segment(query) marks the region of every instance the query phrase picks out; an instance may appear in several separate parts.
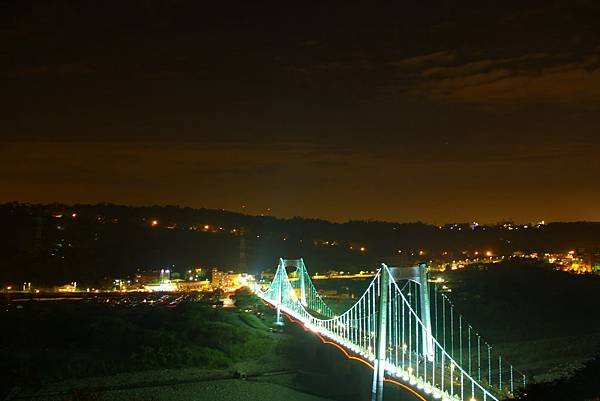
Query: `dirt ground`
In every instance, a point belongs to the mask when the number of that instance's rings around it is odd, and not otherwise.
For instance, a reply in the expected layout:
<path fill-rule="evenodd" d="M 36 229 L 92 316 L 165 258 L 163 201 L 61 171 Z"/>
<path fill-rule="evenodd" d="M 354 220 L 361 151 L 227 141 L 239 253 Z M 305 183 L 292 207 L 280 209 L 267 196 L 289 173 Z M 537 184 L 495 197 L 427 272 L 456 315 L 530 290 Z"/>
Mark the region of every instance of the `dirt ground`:
<path fill-rule="evenodd" d="M 230 401 L 242 400 L 247 401 L 281 400 L 290 401 L 326 401 L 326 399 L 303 393 L 284 385 L 293 374 L 284 372 L 242 379 L 238 378 L 219 378 L 219 372 L 206 372 L 183 369 L 182 370 L 156 371 L 144 372 L 140 374 L 127 374 L 85 379 L 77 382 L 71 381 L 60 382 L 45 386 L 33 392 L 21 393 L 10 400 L 77 401 Z M 171 378 L 177 376 L 176 380 Z"/>

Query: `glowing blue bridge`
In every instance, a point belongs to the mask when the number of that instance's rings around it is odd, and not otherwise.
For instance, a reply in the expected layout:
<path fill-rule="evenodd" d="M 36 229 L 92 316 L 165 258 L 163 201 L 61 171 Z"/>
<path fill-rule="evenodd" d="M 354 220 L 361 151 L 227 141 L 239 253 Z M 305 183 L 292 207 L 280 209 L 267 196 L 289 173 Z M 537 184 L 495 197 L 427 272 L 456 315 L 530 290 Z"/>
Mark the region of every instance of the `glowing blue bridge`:
<path fill-rule="evenodd" d="M 525 376 L 518 372 L 499 355 L 492 352 L 492 348 L 454 308 L 451 302 L 436 286 L 428 283 L 426 265 L 398 268 L 383 264 L 365 291 L 347 311 L 337 314 L 330 308 L 317 291 L 302 259 L 280 259 L 274 278 L 266 289 L 256 288 L 257 295 L 277 309 L 277 322 L 281 324 L 281 315 L 285 314 L 301 323 L 311 331 L 339 345 L 355 358 L 360 358 L 374 368 L 372 401 L 383 400 L 383 382 L 389 382 L 397 384 L 409 390 L 422 400 L 440 399 L 444 401 L 495 401 L 511 397 L 517 387 L 525 385 Z"/>

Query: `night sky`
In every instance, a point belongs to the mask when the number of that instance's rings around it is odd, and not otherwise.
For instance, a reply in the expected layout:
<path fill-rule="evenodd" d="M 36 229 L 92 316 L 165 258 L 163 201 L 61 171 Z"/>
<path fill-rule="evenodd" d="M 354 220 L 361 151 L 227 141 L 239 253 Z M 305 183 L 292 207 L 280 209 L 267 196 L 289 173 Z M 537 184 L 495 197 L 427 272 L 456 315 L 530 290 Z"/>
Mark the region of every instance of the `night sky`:
<path fill-rule="evenodd" d="M 454 1 L 436 2 L 398 1 L 382 6 L 316 2 L 94 1 L 12 1 L 0 4 L 0 201 L 162 204 L 242 210 L 258 214 L 270 207 L 274 216 L 320 217 L 333 220 L 372 219 L 441 223 L 461 221 L 493 222 L 508 218 L 517 221 L 600 220 L 600 1 Z"/>

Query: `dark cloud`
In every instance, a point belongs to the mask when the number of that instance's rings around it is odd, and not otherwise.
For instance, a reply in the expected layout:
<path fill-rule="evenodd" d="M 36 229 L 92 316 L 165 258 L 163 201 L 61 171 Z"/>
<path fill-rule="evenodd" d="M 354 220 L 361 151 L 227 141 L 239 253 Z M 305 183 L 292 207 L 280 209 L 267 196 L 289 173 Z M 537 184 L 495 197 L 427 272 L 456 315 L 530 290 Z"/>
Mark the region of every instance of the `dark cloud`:
<path fill-rule="evenodd" d="M 596 156 L 600 147 L 598 105 L 600 101 L 600 4 L 592 1 L 520 2 L 491 2 L 393 3 L 383 6 L 262 2 L 212 3 L 189 1 L 40 1 L 4 1 L 0 15 L 0 77 L 3 93 L 0 102 L 0 187 L 7 188 L 0 200 L 120 201 L 142 203 L 174 203 L 232 208 L 251 198 L 283 215 L 303 214 L 336 219 L 364 218 L 439 220 L 521 218 L 571 219 L 587 217 L 575 209 L 545 202 L 549 197 L 569 201 L 561 190 L 567 182 L 589 218 L 599 218 L 592 201 L 600 192 L 592 183 L 600 173 Z"/>
<path fill-rule="evenodd" d="M 454 61 L 456 57 L 455 53 L 451 51 L 437 51 L 437 52 L 405 58 L 397 61 L 390 61 L 389 64 L 391 65 L 409 68 L 421 68 L 425 66 L 434 65 L 447 64 Z"/>
<path fill-rule="evenodd" d="M 463 64 L 441 67 L 433 67 L 423 70 L 421 74 L 423 79 L 416 83 L 409 91 L 436 99 L 452 102 L 461 102 L 486 105 L 508 105 L 514 108 L 524 104 L 546 104 L 561 105 L 572 108 L 589 107 L 596 108 L 600 103 L 600 66 L 595 65 L 599 55 L 593 54 L 581 61 L 568 63 L 523 68 L 522 60 L 544 59 L 543 55 L 526 56 L 513 59 L 495 60 L 486 59 Z"/>

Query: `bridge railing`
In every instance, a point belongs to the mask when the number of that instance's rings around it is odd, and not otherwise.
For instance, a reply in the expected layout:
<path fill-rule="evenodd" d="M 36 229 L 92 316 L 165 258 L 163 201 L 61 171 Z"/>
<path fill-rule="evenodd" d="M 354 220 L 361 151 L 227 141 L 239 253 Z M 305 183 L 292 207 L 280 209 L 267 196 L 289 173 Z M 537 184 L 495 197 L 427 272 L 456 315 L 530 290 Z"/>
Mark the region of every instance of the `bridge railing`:
<path fill-rule="evenodd" d="M 448 296 L 438 290 L 439 286 L 435 284 L 431 295 L 433 308 L 432 314 L 434 323 L 432 327 L 434 335 L 445 347 L 453 357 L 460 361 L 467 370 L 480 381 L 504 394 L 511 395 L 517 389 L 526 386 L 526 375 L 518 370 L 491 345 L 468 321 L 464 316 L 457 311 L 453 303 Z"/>
<path fill-rule="evenodd" d="M 473 377 L 463 367 L 442 345 L 427 329 L 410 301 L 401 290 L 388 268 L 384 265 L 383 269 L 389 274 L 391 281 L 389 298 L 390 316 L 391 332 L 388 348 L 392 355 L 388 353 L 387 362 L 391 361 L 390 372 L 393 373 L 395 368 L 398 376 L 428 393 L 432 393 L 435 398 L 463 400 L 498 400 L 497 396 Z M 419 336 L 432 336 L 433 346 L 431 350 L 425 350 L 427 342 L 422 341 Z"/>
<path fill-rule="evenodd" d="M 440 285 L 434 281 L 428 285 L 431 314 L 431 331 L 434 337 L 450 355 L 454 359 L 472 376 L 477 378 L 478 382 L 498 393 L 508 396 L 514 394 L 515 390 L 526 386 L 526 375 L 518 370 L 491 345 L 468 321 L 456 308 L 448 296 L 440 290 Z M 421 309 L 422 305 L 419 304 L 420 292 L 424 289 L 418 284 L 411 281 L 402 281 L 397 284 L 405 297 L 419 316 L 422 316 Z"/>

